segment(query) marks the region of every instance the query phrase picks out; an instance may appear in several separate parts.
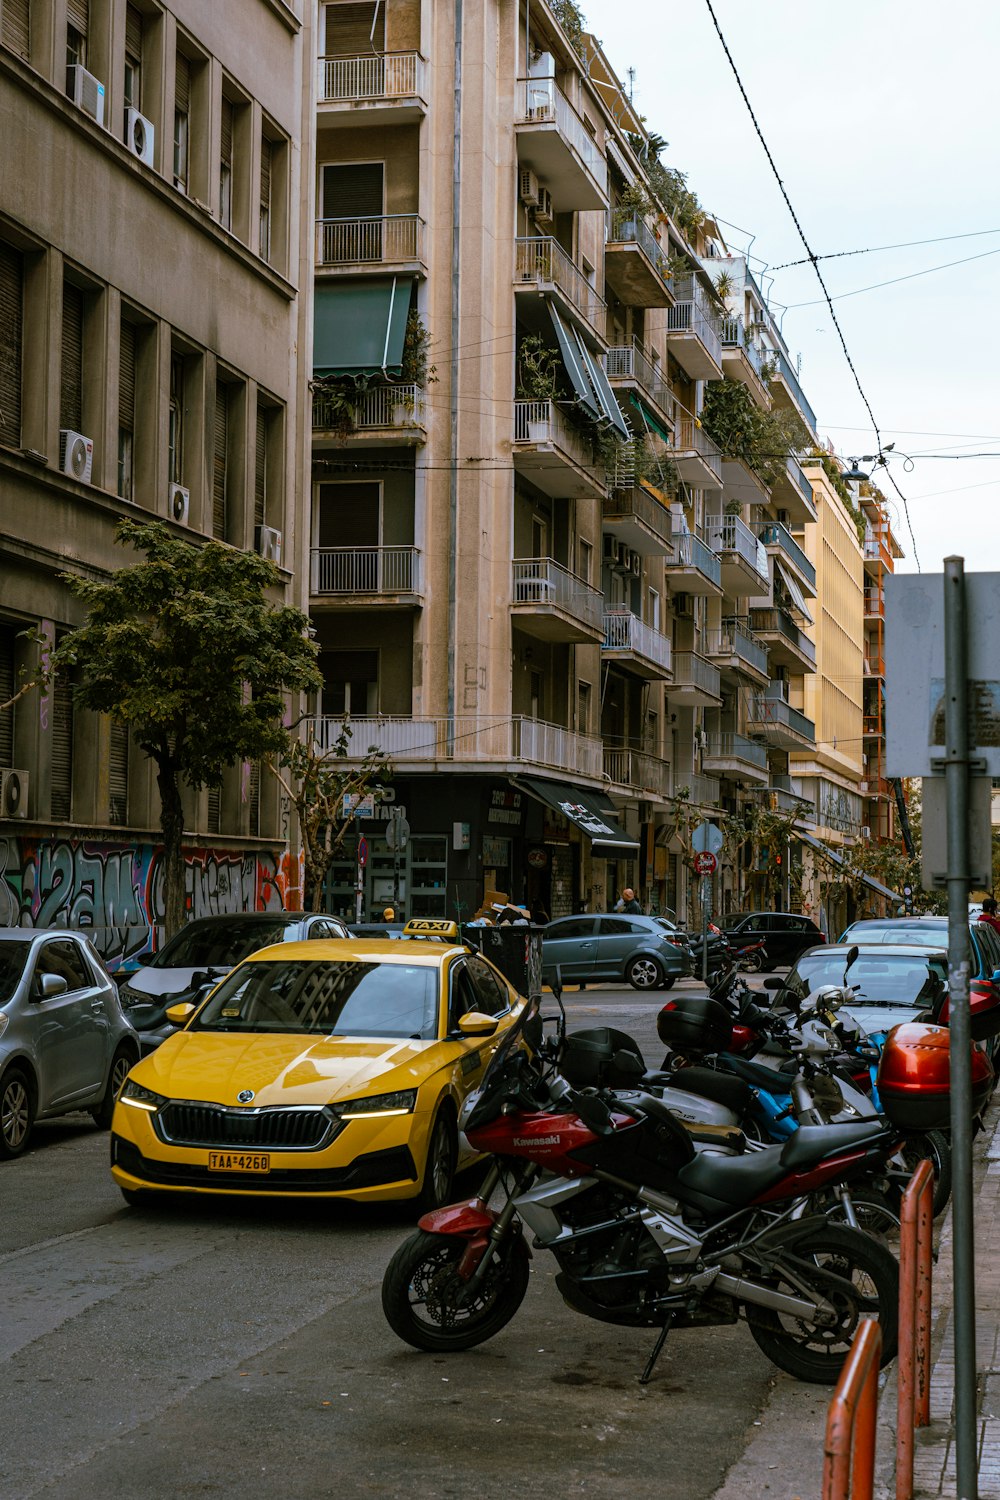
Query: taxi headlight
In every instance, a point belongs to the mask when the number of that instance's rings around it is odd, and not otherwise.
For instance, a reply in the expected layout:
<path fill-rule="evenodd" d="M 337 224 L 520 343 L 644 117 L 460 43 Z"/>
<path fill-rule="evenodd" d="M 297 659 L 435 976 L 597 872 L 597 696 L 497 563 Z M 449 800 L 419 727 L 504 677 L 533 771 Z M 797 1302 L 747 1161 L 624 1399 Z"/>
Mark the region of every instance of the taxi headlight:
<path fill-rule="evenodd" d="M 417 1089 L 394 1092 L 338 1103 L 333 1106 L 342 1117 L 359 1117 L 397 1115 L 404 1115 L 414 1112 L 417 1096 Z"/>
<path fill-rule="evenodd" d="M 120 1103 L 153 1113 L 168 1103 L 168 1099 L 143 1086 L 131 1079 L 127 1079 L 119 1096 Z"/>

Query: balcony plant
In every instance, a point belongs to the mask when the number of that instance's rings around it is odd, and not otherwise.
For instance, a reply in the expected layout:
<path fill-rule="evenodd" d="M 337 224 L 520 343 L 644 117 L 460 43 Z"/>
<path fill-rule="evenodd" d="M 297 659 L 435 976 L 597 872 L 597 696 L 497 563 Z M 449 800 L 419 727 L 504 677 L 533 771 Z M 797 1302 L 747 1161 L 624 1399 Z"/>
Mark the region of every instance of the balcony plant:
<path fill-rule="evenodd" d="M 647 219 L 655 210 L 655 205 L 640 180 L 625 186 L 620 192 L 612 210 L 612 230 L 611 239 L 615 241 L 624 238 L 635 238 L 638 221 Z M 630 226 L 631 233 L 624 233 Z"/>

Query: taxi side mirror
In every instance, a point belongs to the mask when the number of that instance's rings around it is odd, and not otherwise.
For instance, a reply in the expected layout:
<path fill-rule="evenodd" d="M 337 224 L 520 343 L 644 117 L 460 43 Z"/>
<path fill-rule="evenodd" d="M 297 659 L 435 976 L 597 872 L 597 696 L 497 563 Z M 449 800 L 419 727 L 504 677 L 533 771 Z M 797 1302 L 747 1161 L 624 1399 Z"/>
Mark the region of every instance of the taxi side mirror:
<path fill-rule="evenodd" d="M 465 1013 L 459 1020 L 458 1029 L 463 1036 L 476 1037 L 489 1037 L 496 1033 L 499 1024 L 497 1019 L 480 1012 L 473 1011 Z"/>
<path fill-rule="evenodd" d="M 194 1013 L 196 1008 L 192 1003 L 183 1002 L 168 1007 L 165 1012 L 166 1019 L 174 1026 L 183 1026 Z"/>

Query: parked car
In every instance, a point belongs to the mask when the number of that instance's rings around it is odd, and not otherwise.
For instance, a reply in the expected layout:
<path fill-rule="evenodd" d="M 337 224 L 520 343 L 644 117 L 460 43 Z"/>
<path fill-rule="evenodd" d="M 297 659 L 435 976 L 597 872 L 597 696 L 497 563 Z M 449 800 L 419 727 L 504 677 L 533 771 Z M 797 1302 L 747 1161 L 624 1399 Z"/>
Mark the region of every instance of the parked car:
<path fill-rule="evenodd" d="M 0 930 L 0 1158 L 15 1158 L 25 1150 L 35 1121 L 81 1110 L 89 1111 L 100 1129 L 110 1127 L 115 1098 L 139 1052 L 138 1038 L 123 1013 L 114 983 L 89 940 L 77 932 L 60 929 L 31 930 L 17 928 Z"/>
<path fill-rule="evenodd" d="M 347 926 L 338 918 L 325 913 L 281 912 L 241 913 L 200 918 L 184 926 L 147 964 L 130 975 L 119 988 L 120 1000 L 139 1036 L 143 1053 L 150 1052 L 177 1029 L 166 1020 L 166 1010 L 173 1005 L 197 999 L 206 986 L 226 974 L 252 952 L 276 943 L 319 938 L 340 938 L 349 936 Z"/>
<path fill-rule="evenodd" d="M 947 955 L 939 949 L 931 949 L 924 945 L 898 945 L 852 941 L 814 947 L 801 955 L 784 978 L 765 981 L 766 988 L 775 990 L 774 1006 L 795 1010 L 808 994 L 824 985 L 857 985 L 856 998 L 849 1007 L 850 1015 L 864 1033 L 884 1032 L 900 1022 L 920 1020 L 937 1022 L 947 993 Z M 848 969 L 851 948 L 857 943 L 858 955 Z"/>
<path fill-rule="evenodd" d="M 525 1003 L 490 962 L 461 943 L 454 922 L 419 919 L 408 924 L 406 941 L 357 938 L 277 944 L 248 956 L 199 1006 L 178 1005 L 180 1030 L 137 1066 L 126 1082 L 113 1116 L 111 1172 L 130 1205 L 152 1195 L 193 1191 L 259 1197 L 343 1197 L 362 1200 L 416 1200 L 421 1212 L 450 1201 L 455 1167 L 475 1155 L 458 1130 L 459 1113 L 468 1094 L 481 1083 L 486 1066 Z"/>
<path fill-rule="evenodd" d="M 636 989 L 670 988 L 678 977 L 685 977 L 693 971 L 686 935 L 657 918 L 640 915 L 608 914 L 581 914 L 555 919 L 545 927 L 542 944 L 543 981 L 552 984 L 558 967 L 563 982 L 570 983 L 625 980 Z"/>
<path fill-rule="evenodd" d="M 727 940 L 735 947 L 739 948 L 759 939 L 764 940 L 764 968 L 792 965 L 803 951 L 826 940 L 818 925 L 809 917 L 796 913 L 756 911 L 732 914 L 723 919 L 722 927 Z"/>

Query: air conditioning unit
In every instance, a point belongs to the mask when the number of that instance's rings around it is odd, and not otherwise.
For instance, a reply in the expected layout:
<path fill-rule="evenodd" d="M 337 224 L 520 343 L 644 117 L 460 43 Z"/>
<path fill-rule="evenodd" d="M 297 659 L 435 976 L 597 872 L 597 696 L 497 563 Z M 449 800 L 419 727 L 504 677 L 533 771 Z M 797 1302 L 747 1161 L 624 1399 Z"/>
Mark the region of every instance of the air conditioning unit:
<path fill-rule="evenodd" d="M 136 110 L 129 107 L 125 111 L 125 131 L 124 140 L 127 147 L 138 159 L 148 166 L 154 166 L 154 152 L 155 130 L 154 124 Z"/>
<path fill-rule="evenodd" d="M 179 484 L 173 483 L 169 486 L 168 495 L 168 513 L 171 519 L 178 523 L 185 526 L 189 524 L 190 507 L 190 490 Z"/>
<path fill-rule="evenodd" d="M 694 596 L 687 593 L 678 593 L 673 596 L 674 613 L 677 618 L 694 618 Z"/>
<path fill-rule="evenodd" d="M 280 530 L 265 525 L 255 527 L 255 548 L 261 556 L 278 564 L 281 562 L 282 534 Z"/>
<path fill-rule="evenodd" d="M 67 69 L 69 96 L 76 105 L 99 125 L 104 126 L 105 89 L 101 82 L 80 65 L 73 65 Z"/>
<path fill-rule="evenodd" d="M 1 769 L 0 774 L 0 818 L 27 818 L 29 814 L 29 774 L 27 770 L 9 769 Z"/>
<path fill-rule="evenodd" d="M 70 430 L 60 430 L 59 468 L 62 473 L 84 484 L 91 484 L 93 459 L 93 439 Z"/>
<path fill-rule="evenodd" d="M 641 576 L 642 566 L 642 556 L 637 552 L 632 552 L 630 561 L 632 574 L 637 577 Z"/>
<path fill-rule="evenodd" d="M 540 187 L 536 174 L 529 168 L 521 168 L 519 176 L 519 194 L 521 202 L 527 206 L 533 208 L 537 206 L 539 202 Z"/>
<path fill-rule="evenodd" d="M 617 562 L 617 556 L 618 544 L 616 538 L 610 533 L 603 534 L 603 560 L 613 565 Z"/>
<path fill-rule="evenodd" d="M 624 571 L 628 571 L 630 564 L 630 550 L 626 544 L 619 542 L 617 546 L 617 557 L 616 566 L 620 568 Z"/>
<path fill-rule="evenodd" d="M 871 840 L 871 829 L 869 825 L 861 825 L 859 830 L 860 838 L 863 840 Z"/>
<path fill-rule="evenodd" d="M 554 221 L 554 214 L 551 194 L 548 188 L 540 187 L 539 192 L 538 204 L 534 211 L 534 218 L 537 225 L 550 228 Z"/>

